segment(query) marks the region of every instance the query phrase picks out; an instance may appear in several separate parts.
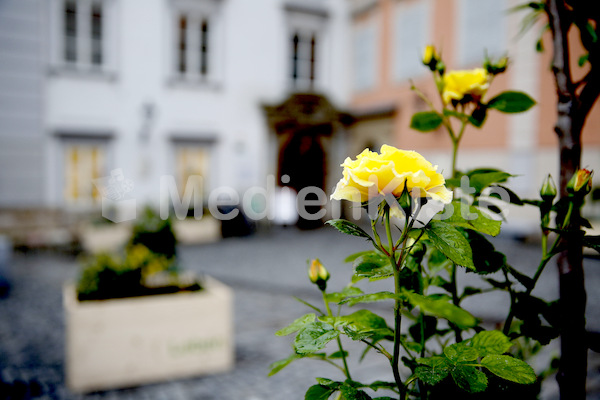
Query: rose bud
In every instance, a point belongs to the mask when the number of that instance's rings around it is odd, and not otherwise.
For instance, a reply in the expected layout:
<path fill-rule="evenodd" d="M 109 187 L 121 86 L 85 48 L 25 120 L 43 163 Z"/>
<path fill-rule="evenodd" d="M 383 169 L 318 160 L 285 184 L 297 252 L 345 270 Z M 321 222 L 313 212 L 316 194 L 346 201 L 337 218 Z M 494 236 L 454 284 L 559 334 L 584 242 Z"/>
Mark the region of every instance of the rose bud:
<path fill-rule="evenodd" d="M 543 200 L 547 200 L 549 201 L 553 200 L 556 196 L 557 194 L 557 190 L 554 182 L 550 174 L 549 174 L 543 184 L 540 190 L 540 195 Z"/>
<path fill-rule="evenodd" d="M 567 192 L 571 194 L 576 194 L 574 193 L 585 195 L 591 190 L 592 182 L 593 171 L 585 169 L 578 169 L 575 173 L 570 180 L 567 185 Z"/>
<path fill-rule="evenodd" d="M 325 290 L 326 285 L 326 281 L 330 278 L 330 275 L 326 268 L 324 267 L 318 259 L 312 260 L 308 271 L 308 275 L 311 282 L 317 284 L 321 290 Z"/>

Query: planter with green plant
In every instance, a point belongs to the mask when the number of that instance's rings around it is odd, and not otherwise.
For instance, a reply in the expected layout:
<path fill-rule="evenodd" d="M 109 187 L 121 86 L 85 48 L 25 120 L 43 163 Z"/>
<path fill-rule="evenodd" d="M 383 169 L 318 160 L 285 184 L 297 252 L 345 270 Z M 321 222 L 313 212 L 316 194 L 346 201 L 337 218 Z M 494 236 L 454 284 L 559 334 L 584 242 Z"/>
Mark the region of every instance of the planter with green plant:
<path fill-rule="evenodd" d="M 175 262 L 175 241 L 169 225 L 159 224 L 156 231 L 138 229 L 122 255 L 102 253 L 86 258 L 78 283 L 65 285 L 63 292 L 66 326 L 66 377 L 68 388 L 78 392 L 127 387 L 164 380 L 222 372 L 232 368 L 234 358 L 232 310 L 233 302 L 232 290 L 208 276 L 198 279 L 195 275 L 180 272 Z M 154 246 L 154 251 L 146 246 Z"/>

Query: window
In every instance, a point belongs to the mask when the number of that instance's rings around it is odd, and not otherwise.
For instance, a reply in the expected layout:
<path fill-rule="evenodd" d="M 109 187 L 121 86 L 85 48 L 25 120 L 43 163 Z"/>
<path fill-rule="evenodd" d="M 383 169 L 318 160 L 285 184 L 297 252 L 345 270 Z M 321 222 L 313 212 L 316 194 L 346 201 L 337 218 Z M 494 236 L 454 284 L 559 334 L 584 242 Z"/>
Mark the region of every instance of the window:
<path fill-rule="evenodd" d="M 202 176 L 202 187 L 194 187 L 194 190 L 200 191 L 207 187 L 208 183 L 207 180 L 209 176 L 209 150 L 207 146 L 185 144 L 187 145 L 177 145 L 175 157 L 176 163 L 176 181 L 180 196 L 183 197 L 190 176 Z"/>
<path fill-rule="evenodd" d="M 77 4 L 75 0 L 65 1 L 64 8 L 64 60 L 70 62 L 75 62 L 77 59 Z"/>
<path fill-rule="evenodd" d="M 323 2 L 284 0 L 285 23 L 287 27 L 283 50 L 286 58 L 285 77 L 291 90 L 297 92 L 321 90 L 325 85 L 327 80 L 329 60 L 330 55 L 325 50 L 331 47 L 331 39 L 328 34 L 327 25 L 329 14 Z"/>
<path fill-rule="evenodd" d="M 425 46 L 429 44 L 429 26 L 430 16 L 428 2 L 419 2 L 417 3 L 402 5 L 398 5 L 395 22 L 394 31 L 393 73 L 396 81 L 401 81 L 416 77 L 428 71 L 422 64 L 422 52 Z"/>
<path fill-rule="evenodd" d="M 313 89 L 316 76 L 316 62 L 317 40 L 316 33 L 312 32 L 305 32 L 297 31 L 293 33 L 291 40 L 292 70 L 291 75 L 294 88 L 302 88 Z"/>
<path fill-rule="evenodd" d="M 63 50 L 63 61 L 69 64 L 101 66 L 104 62 L 104 9 L 104 5 L 102 0 L 64 0 L 62 4 Z"/>
<path fill-rule="evenodd" d="M 459 62 L 463 67 L 474 65 L 481 64 L 486 50 L 488 55 L 497 57 L 502 55 L 506 50 L 506 35 L 507 11 L 509 6 L 505 0 L 460 0 L 458 4 L 459 8 L 458 29 L 458 36 L 459 44 L 458 48 Z"/>
<path fill-rule="evenodd" d="M 377 31 L 375 26 L 371 24 L 364 26 L 358 27 L 354 34 L 353 57 L 354 79 L 354 86 L 357 91 L 361 91 L 374 88 L 376 84 L 377 71 L 377 58 L 376 37 Z"/>
<path fill-rule="evenodd" d="M 102 44 L 103 46 L 102 39 L 103 34 L 102 23 L 102 5 L 98 2 L 93 2 L 91 9 L 91 60 L 92 64 L 97 65 L 102 65 Z"/>
<path fill-rule="evenodd" d="M 64 180 L 65 178 L 64 193 L 64 198 L 67 203 L 73 205 L 90 205 L 98 203 L 101 199 L 100 194 L 93 182 L 105 175 L 105 146 L 97 143 L 90 143 L 78 142 L 66 144 L 64 153 L 65 161 Z"/>
<path fill-rule="evenodd" d="M 175 74 L 180 78 L 204 81 L 214 78 L 215 62 L 215 57 L 213 45 L 213 18 L 209 16 L 209 12 L 201 10 L 177 10 L 175 17 Z"/>

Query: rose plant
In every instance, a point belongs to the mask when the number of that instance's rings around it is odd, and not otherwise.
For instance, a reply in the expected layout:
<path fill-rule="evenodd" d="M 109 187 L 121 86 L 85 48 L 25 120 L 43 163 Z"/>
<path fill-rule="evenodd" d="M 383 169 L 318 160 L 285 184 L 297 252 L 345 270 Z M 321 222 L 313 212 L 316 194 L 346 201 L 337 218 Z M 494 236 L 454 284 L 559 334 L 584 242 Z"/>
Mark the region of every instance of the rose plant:
<path fill-rule="evenodd" d="M 535 102 L 522 92 L 504 92 L 487 101 L 485 96 L 494 76 L 506 70 L 507 58 L 494 63 L 487 59 L 481 69 L 448 72 L 436 49 L 429 45 L 424 52 L 423 63 L 430 68 L 436 81 L 441 105 L 439 109 L 418 88 L 412 87 L 430 106 L 432 110 L 415 114 L 411 122 L 412 128 L 426 132 L 445 126 L 453 146 L 452 176 L 447 180 L 420 154 L 383 145 L 379 153 L 366 149 L 354 159 L 344 160 L 342 176 L 331 197 L 336 200 L 346 200 L 364 207 L 370 220 L 370 229 L 366 230 L 345 219 L 327 221 L 340 232 L 366 239 L 374 249 L 351 255 L 345 260 L 353 265 L 352 282 L 340 291 L 327 291 L 328 272 L 319 260 L 311 260 L 308 276 L 322 293 L 324 308 L 301 301 L 313 310 L 277 332 L 278 336 L 295 334 L 293 355 L 271 365 L 271 376 L 297 359 L 312 358 L 334 365 L 343 373 L 343 380 L 317 378 L 317 384 L 308 389 L 304 399 L 372 399 L 372 391 L 387 391 L 378 400 L 458 398 L 536 398 L 541 382 L 551 368 L 537 374 L 524 360 L 560 333 L 554 318 L 556 305 L 532 296 L 532 292 L 546 265 L 560 250 L 565 237 L 580 237 L 584 245 L 598 249 L 598 239 L 570 229 L 572 210 L 580 207 L 591 185 L 592 172 L 583 170 L 574 175 L 568 199 L 555 202 L 556 190 L 550 176 L 543 185 L 539 200 L 523 200 L 503 184 L 513 175 L 491 168 L 462 172 L 455 169 L 459 145 L 468 124 L 481 128 L 490 109 L 510 113 L 527 111 Z M 495 249 L 488 237 L 499 234 L 502 222 L 498 205 L 489 190 L 506 193 L 500 199 L 519 205 L 531 205 L 539 208 L 542 231 L 542 256 L 536 273 L 532 278 L 510 266 L 506 256 Z M 362 383 L 352 377 L 343 342 L 343 337 L 360 342 L 383 357 L 390 365 L 394 380 Z M 465 298 L 494 290 L 504 291 L 511 300 L 503 330 L 486 330 L 481 321 L 460 305 Z M 386 319 L 367 309 L 342 314 L 343 307 L 381 301 L 393 301 L 393 319 L 391 326 Z M 393 291 L 365 293 L 355 285 L 360 279 L 379 280 L 393 277 Z M 459 291 L 456 269 L 460 267 L 479 275 L 489 288 L 466 287 Z M 462 183 L 469 182 L 469 191 L 451 191 Z M 328 351 L 327 344 L 336 341 L 336 350 Z M 337 313 L 332 313 L 331 304 L 338 304 Z M 406 320 L 410 322 L 408 329 L 401 329 Z"/>

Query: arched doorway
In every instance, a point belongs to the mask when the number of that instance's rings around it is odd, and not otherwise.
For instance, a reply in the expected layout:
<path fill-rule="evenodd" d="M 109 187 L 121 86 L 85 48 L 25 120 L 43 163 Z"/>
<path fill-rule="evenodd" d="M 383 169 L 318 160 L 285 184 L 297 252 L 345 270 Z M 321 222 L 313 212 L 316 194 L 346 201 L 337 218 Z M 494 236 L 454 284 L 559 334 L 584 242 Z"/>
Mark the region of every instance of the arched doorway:
<path fill-rule="evenodd" d="M 270 126 L 277 138 L 278 150 L 277 166 L 278 180 L 280 186 L 287 186 L 298 192 L 307 187 L 314 187 L 324 191 L 326 187 L 327 169 L 330 142 L 330 138 L 339 127 L 351 123 L 352 119 L 349 115 L 336 110 L 324 96 L 313 94 L 294 94 L 281 104 L 274 106 L 266 106 L 265 109 Z M 299 218 L 296 226 L 307 229 L 322 226 L 322 220 Z M 321 206 L 305 206 L 308 214 L 315 215 L 321 210 Z M 317 195 L 310 192 L 305 199 L 310 200 L 317 200 Z"/>

